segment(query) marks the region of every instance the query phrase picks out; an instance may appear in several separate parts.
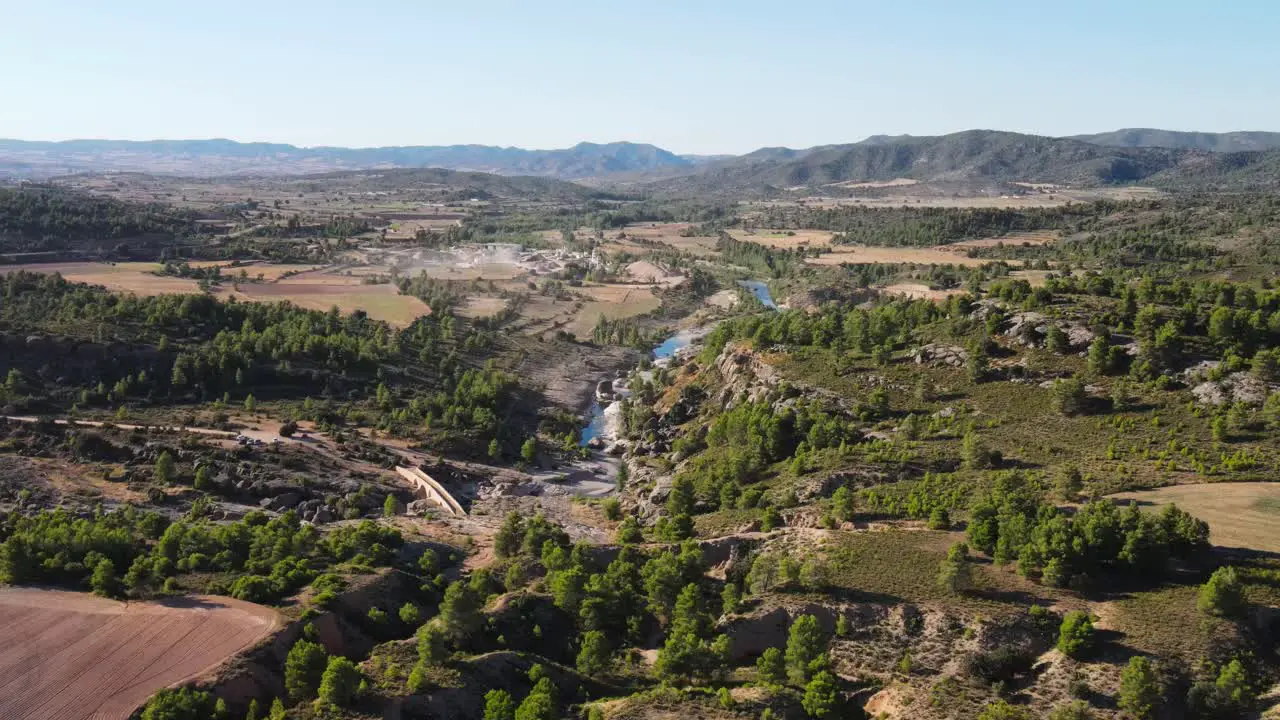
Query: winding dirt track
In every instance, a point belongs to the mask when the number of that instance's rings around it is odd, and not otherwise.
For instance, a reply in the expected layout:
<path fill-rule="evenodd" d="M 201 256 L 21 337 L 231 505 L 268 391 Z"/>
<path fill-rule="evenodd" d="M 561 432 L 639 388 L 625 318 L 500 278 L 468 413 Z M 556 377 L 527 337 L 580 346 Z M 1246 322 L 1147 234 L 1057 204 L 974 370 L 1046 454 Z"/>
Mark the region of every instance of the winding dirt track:
<path fill-rule="evenodd" d="M 155 691 L 207 672 L 276 629 L 281 623 L 278 613 L 268 608 L 227 598 L 198 596 L 180 598 L 159 603 L 121 603 L 81 593 L 24 588 L 0 588 L 0 720 L 124 720 Z"/>

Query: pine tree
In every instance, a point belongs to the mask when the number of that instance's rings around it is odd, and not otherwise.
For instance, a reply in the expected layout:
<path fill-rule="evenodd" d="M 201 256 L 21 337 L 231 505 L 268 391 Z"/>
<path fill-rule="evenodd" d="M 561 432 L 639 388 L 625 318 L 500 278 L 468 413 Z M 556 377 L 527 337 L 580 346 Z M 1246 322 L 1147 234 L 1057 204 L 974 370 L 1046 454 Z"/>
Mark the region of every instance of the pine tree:
<path fill-rule="evenodd" d="M 163 485 L 167 485 L 172 482 L 175 476 L 175 463 L 171 454 L 166 450 L 161 452 L 156 461 L 154 468 L 154 478 L 156 482 Z"/>
<path fill-rule="evenodd" d="M 1094 630 L 1092 619 L 1087 613 L 1080 611 L 1071 611 L 1066 614 L 1060 626 L 1057 649 L 1065 655 L 1078 658 L 1092 646 Z"/>
<path fill-rule="evenodd" d="M 1234 567 L 1217 568 L 1201 589 L 1198 598 L 1198 607 L 1202 612 L 1227 617 L 1237 616 L 1245 606 L 1245 599 L 1241 582 Z"/>
<path fill-rule="evenodd" d="M 294 700 L 304 700 L 314 696 L 318 688 L 327 664 L 327 657 L 322 647 L 318 644 L 305 639 L 299 639 L 290 650 L 286 659 L 285 674 L 286 689 L 289 697 Z"/>
<path fill-rule="evenodd" d="M 783 652 L 775 647 L 769 647 L 757 659 L 757 672 L 759 681 L 767 684 L 780 685 L 784 684 L 787 678 L 786 663 Z"/>
<path fill-rule="evenodd" d="M 1160 698 L 1160 682 L 1159 677 L 1151 661 L 1143 656 L 1133 656 L 1122 673 L 1118 703 L 1120 708 L 1138 720 L 1149 720 L 1153 717 Z"/>
<path fill-rule="evenodd" d="M 832 674 L 824 670 L 816 673 L 806 686 L 801 703 L 809 717 L 817 719 L 834 717 L 839 703 L 838 687 Z"/>
<path fill-rule="evenodd" d="M 485 698 L 485 707 L 483 720 L 515 720 L 516 706 L 512 697 L 507 691 L 499 689 L 487 691 Z"/>
<path fill-rule="evenodd" d="M 318 697 L 319 701 L 336 707 L 346 707 L 350 705 L 357 695 L 360 682 L 360 674 L 353 661 L 341 656 L 334 656 L 329 658 L 327 666 L 323 674 L 319 688 Z"/>
<path fill-rule="evenodd" d="M 577 670 L 585 675 L 596 675 L 603 672 L 608 668 L 610 657 L 609 645 L 604 633 L 596 629 L 583 634 L 580 649 L 576 659 Z"/>
<path fill-rule="evenodd" d="M 827 640 L 815 617 L 811 615 L 803 615 L 795 619 L 790 628 L 785 656 L 788 675 L 799 684 L 810 680 L 811 664 L 825 652 Z"/>
<path fill-rule="evenodd" d="M 114 566 L 111 560 L 107 558 L 102 558 L 95 567 L 90 580 L 90 585 L 94 593 L 103 597 L 113 597 L 119 592 L 119 586 L 115 574 Z"/>

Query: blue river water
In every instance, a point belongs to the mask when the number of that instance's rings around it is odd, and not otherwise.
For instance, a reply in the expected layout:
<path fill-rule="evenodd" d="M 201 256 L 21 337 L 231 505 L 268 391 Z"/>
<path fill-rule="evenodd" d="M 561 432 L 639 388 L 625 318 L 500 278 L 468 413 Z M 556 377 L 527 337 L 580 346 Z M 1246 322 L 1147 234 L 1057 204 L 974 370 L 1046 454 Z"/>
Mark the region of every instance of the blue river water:
<path fill-rule="evenodd" d="M 672 357 L 680 350 L 690 345 L 697 335 L 690 331 L 681 331 L 669 337 L 653 349 L 653 359 L 658 360 Z M 584 446 L 603 432 L 604 427 L 603 406 L 594 400 L 587 414 L 587 423 L 580 434 L 580 445 Z M 758 280 L 740 281 L 740 285 L 746 288 L 767 308 L 778 309 L 766 282 Z"/>
<path fill-rule="evenodd" d="M 745 280 L 738 283 L 750 291 L 765 307 L 776 310 L 778 307 L 771 295 L 770 291 L 766 282 L 759 280 Z"/>

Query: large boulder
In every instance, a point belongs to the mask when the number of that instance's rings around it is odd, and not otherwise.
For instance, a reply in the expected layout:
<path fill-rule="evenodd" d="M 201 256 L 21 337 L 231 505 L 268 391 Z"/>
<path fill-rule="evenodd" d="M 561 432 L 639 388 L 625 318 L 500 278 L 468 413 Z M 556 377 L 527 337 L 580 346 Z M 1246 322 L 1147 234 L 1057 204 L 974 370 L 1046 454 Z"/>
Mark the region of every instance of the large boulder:
<path fill-rule="evenodd" d="M 962 367 L 967 362 L 968 354 L 964 348 L 954 345 L 938 343 L 929 343 L 917 349 L 913 354 L 914 361 L 918 364 L 926 364 L 938 366 Z"/>

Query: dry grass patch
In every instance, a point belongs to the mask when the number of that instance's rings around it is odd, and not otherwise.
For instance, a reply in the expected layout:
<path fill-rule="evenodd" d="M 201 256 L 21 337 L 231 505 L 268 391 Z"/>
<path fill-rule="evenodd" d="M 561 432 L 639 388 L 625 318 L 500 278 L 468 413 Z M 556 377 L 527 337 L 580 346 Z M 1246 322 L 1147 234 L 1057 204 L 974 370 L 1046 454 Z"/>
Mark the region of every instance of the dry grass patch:
<path fill-rule="evenodd" d="M 1154 509 L 1173 504 L 1209 523 L 1212 543 L 1225 547 L 1244 548 L 1280 553 L 1280 484 L 1261 483 L 1214 483 L 1170 486 L 1151 490 L 1120 493 L 1109 497 L 1122 502 L 1134 501 Z"/>
<path fill-rule="evenodd" d="M 51 274 L 56 272 L 69 281 L 103 286 L 112 291 L 147 296 L 170 294 L 199 293 L 199 288 L 196 280 L 152 274 L 161 270 L 163 266 L 158 263 L 132 262 L 118 263 L 69 262 L 32 264 L 0 267 L 0 272 L 5 274 L 22 270 L 30 272 Z"/>
<path fill-rule="evenodd" d="M 938 247 L 954 249 L 959 252 L 972 248 L 985 248 L 1006 246 L 1038 246 L 1052 243 L 1060 239 L 1060 232 L 1051 230 L 1016 232 L 1001 236 L 961 241 Z"/>
<path fill-rule="evenodd" d="M 303 308 L 326 311 L 335 306 L 345 314 L 361 309 L 370 317 L 400 327 L 406 326 L 419 317 L 430 314 L 430 308 L 418 298 L 400 294 L 395 286 L 387 284 L 377 285 L 347 284 L 340 278 L 328 283 L 283 281 L 270 284 L 244 284 L 234 291 L 223 291 L 219 294 L 253 302 L 291 302 Z"/>
<path fill-rule="evenodd" d="M 979 266 L 992 260 L 966 257 L 962 254 L 934 248 L 883 247 L 842 246 L 838 249 L 815 258 L 808 258 L 807 263 L 817 265 L 864 264 L 895 264 L 899 263 L 932 264 L 947 264 L 969 266 Z"/>
<path fill-rule="evenodd" d="M 819 230 L 755 230 L 751 231 L 737 230 L 729 230 L 730 235 L 740 241 L 751 242 L 775 248 L 792 249 L 799 247 L 810 247 L 829 246 L 834 236 L 834 232 Z"/>
<path fill-rule="evenodd" d="M 507 307 L 507 301 L 501 297 L 475 296 L 469 298 L 455 311 L 458 315 L 470 319 L 493 316 Z"/>

